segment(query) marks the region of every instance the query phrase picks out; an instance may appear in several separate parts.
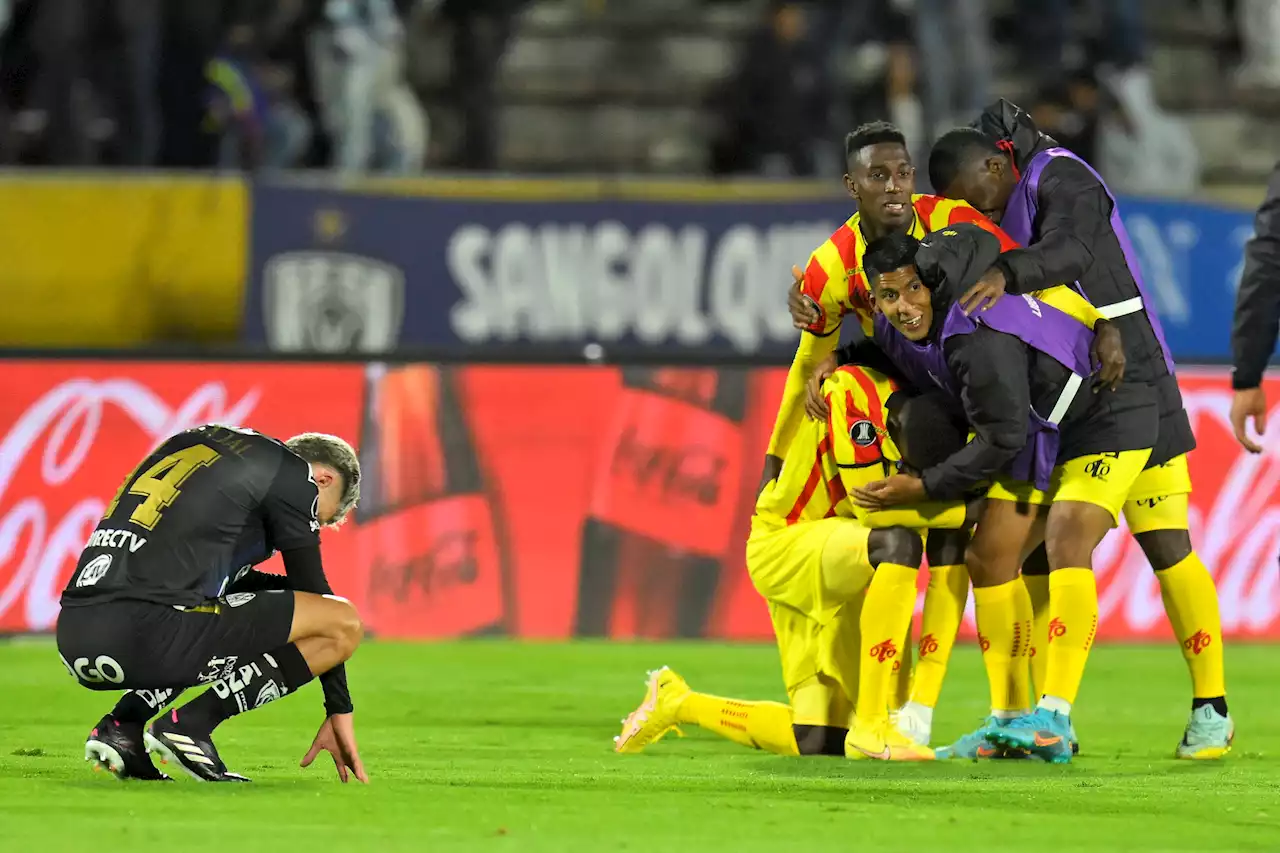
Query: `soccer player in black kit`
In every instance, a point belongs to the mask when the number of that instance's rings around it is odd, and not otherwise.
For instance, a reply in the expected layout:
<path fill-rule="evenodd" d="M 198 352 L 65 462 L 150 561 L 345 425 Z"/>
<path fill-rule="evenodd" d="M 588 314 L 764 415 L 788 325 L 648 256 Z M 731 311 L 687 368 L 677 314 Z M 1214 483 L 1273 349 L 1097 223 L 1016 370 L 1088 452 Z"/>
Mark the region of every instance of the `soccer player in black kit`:
<path fill-rule="evenodd" d="M 343 783 L 352 775 L 367 783 L 355 740 L 344 662 L 352 656 L 363 635 L 356 608 L 331 591 L 321 564 L 319 529 L 339 524 L 359 499 L 360 466 L 354 449 L 339 437 L 304 432 L 283 443 L 250 430 L 208 424 L 170 437 L 126 477 L 95 529 L 62 596 L 56 638 L 62 661 L 83 686 L 97 690 L 130 690 L 94 728 L 86 744 L 86 756 L 121 778 L 165 780 L 146 754 L 151 751 L 203 781 L 248 781 L 226 769 L 212 742 L 212 731 L 224 720 L 291 693 L 318 675 L 323 688 L 326 718 L 302 763 L 305 767 L 323 750 L 331 753 Z M 210 687 L 192 700 L 146 724 L 188 687 Z M 276 551 L 282 552 L 285 577 L 252 569 Z"/>

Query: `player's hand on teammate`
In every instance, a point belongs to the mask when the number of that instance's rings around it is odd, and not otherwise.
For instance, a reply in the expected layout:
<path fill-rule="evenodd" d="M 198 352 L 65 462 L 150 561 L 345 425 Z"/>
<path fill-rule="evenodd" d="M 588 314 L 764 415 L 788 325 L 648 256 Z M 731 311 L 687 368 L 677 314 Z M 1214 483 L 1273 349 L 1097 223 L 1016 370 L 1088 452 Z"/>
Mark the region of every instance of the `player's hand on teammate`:
<path fill-rule="evenodd" d="M 814 370 L 807 383 L 806 389 L 805 412 L 810 419 L 824 421 L 830 416 L 829 408 L 822 394 L 822 386 L 825 381 L 832 376 L 838 365 L 835 354 L 831 354 L 822 360 Z"/>
<path fill-rule="evenodd" d="M 800 330 L 804 330 L 818 323 L 822 318 L 821 312 L 813 300 L 802 293 L 804 274 L 799 267 L 793 265 L 792 270 L 794 281 L 788 293 L 788 307 L 792 317 L 794 327 Z"/>
<path fill-rule="evenodd" d="M 333 714 L 322 724 L 310 748 L 299 764 L 302 768 L 309 767 L 322 751 L 330 753 L 334 761 L 340 780 L 346 784 L 352 775 L 362 783 L 368 783 L 369 779 L 359 755 L 353 725 L 353 714 Z"/>
<path fill-rule="evenodd" d="M 851 495 L 853 502 L 860 507 L 871 510 L 883 510 L 895 506 L 920 502 L 928 497 L 920 478 L 907 474 L 896 474 L 887 478 L 873 482 L 862 488 L 855 488 Z"/>
<path fill-rule="evenodd" d="M 1230 412 L 1230 420 L 1236 440 L 1248 451 L 1255 454 L 1261 453 L 1264 448 L 1249 436 L 1245 426 L 1251 417 L 1255 433 L 1261 438 L 1266 429 L 1267 403 L 1263 389 L 1259 387 L 1250 389 L 1236 390 L 1233 396 Z"/>
<path fill-rule="evenodd" d="M 959 305 L 966 315 L 970 315 L 976 310 L 985 310 L 993 305 L 1005 293 L 1006 281 L 1003 271 L 998 267 L 993 267 L 984 274 L 960 299 Z"/>
<path fill-rule="evenodd" d="M 1121 334 L 1114 324 L 1101 319 L 1094 327 L 1095 335 L 1091 351 L 1094 363 L 1098 365 L 1097 372 L 1098 381 L 1094 389 L 1095 393 L 1103 387 L 1109 386 L 1112 391 L 1116 390 L 1123 378 L 1126 362 Z"/>
<path fill-rule="evenodd" d="M 766 454 L 760 482 L 757 492 L 757 498 L 761 494 L 766 486 L 771 482 L 779 477 L 782 469 L 783 461 L 780 457 L 772 455 Z"/>

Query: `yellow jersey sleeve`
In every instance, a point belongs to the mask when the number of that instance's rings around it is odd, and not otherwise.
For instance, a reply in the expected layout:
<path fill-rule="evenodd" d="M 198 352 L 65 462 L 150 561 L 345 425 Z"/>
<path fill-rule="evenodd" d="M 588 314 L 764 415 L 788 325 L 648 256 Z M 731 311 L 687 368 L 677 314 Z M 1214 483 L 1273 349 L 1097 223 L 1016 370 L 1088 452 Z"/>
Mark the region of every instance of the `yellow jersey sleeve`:
<path fill-rule="evenodd" d="M 817 364 L 833 352 L 839 343 L 838 335 L 818 336 L 810 334 L 802 334 L 789 371 L 766 454 L 783 458 L 805 416 L 803 406 L 807 382 Z"/>
<path fill-rule="evenodd" d="M 1058 285 L 1030 293 L 1032 297 L 1065 313 L 1092 329 L 1098 320 L 1103 319 L 1101 313 L 1081 294 L 1073 287 L 1066 285 Z"/>
<path fill-rule="evenodd" d="M 967 515 L 966 505 L 962 502 L 926 502 L 910 506 L 896 507 L 887 510 L 869 511 L 854 506 L 855 511 L 863 513 L 858 519 L 868 528 L 879 528 L 900 526 L 912 529 L 959 529 L 965 527 Z"/>
<path fill-rule="evenodd" d="M 805 329 L 812 334 L 824 336 L 838 332 L 846 315 L 854 313 L 865 333 L 872 330 L 871 315 L 872 306 L 869 291 L 862 279 L 861 258 L 864 247 L 858 223 L 860 217 L 856 214 L 811 255 L 805 270 L 802 292 L 820 312 L 819 320 Z"/>

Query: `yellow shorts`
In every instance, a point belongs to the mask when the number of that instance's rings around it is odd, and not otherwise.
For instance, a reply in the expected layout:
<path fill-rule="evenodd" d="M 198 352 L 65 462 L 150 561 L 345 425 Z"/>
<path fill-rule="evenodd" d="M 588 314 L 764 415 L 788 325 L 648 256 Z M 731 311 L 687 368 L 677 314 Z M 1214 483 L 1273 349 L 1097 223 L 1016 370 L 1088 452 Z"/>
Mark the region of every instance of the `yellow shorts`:
<path fill-rule="evenodd" d="M 1004 478 L 997 479 L 987 493 L 987 498 L 1036 505 L 1046 505 L 1061 501 L 1084 502 L 1104 508 L 1111 514 L 1114 523 L 1118 523 L 1120 513 L 1126 502 L 1151 453 L 1150 448 L 1112 453 L 1093 454 L 1068 460 L 1054 468 L 1049 489 L 1042 491 L 1037 489 L 1030 483 Z"/>
<path fill-rule="evenodd" d="M 1146 468 L 1136 480 L 1123 507 L 1123 512 L 1131 533 L 1143 533 L 1158 530 L 1188 530 L 1188 517 L 1189 495 L 1192 489 L 1186 454 L 1175 457 L 1162 465 Z"/>
<path fill-rule="evenodd" d="M 781 521 L 755 515 L 747 545 L 747 568 L 755 588 L 767 601 L 779 649 L 784 680 L 793 710 L 795 724 L 848 728 L 857 689 L 860 640 L 859 623 L 863 593 L 836 593 L 823 578 L 823 555 L 869 569 L 868 542 L 870 530 L 847 518 L 833 518 L 787 525 Z"/>

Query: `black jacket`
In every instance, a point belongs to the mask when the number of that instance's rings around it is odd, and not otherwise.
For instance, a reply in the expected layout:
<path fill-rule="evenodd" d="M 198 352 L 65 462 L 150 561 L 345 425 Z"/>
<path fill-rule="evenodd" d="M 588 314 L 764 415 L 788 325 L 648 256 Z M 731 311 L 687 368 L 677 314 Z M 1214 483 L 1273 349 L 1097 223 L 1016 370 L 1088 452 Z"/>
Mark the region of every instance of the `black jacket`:
<path fill-rule="evenodd" d="M 1054 159 L 1043 169 L 1038 187 L 1038 211 L 1030 246 L 1005 252 L 995 263 L 1005 274 L 1008 293 L 1026 293 L 1057 284 L 1078 282 L 1086 297 L 1097 307 L 1109 306 L 1141 295 L 1110 220 L 1113 204 L 1103 184 L 1080 162 L 1066 157 Z M 1114 322 L 1123 339 L 1126 356 L 1126 381 L 1153 383 L 1158 396 L 1162 421 L 1159 438 L 1149 464 L 1158 465 L 1195 448 L 1195 441 L 1175 378 L 1170 373 L 1161 347 L 1145 311 L 1114 318 Z M 1037 129 L 1027 112 L 1003 99 L 986 110 L 975 125 L 990 137 L 1012 143 L 1017 169 L 1024 170 L 1036 153 L 1058 145 L 1057 141 Z"/>
<path fill-rule="evenodd" d="M 1280 163 L 1269 180 L 1266 196 L 1255 217 L 1255 236 L 1248 244 L 1245 251 L 1245 265 L 1237 298 L 1232 336 L 1233 362 L 1233 387 L 1237 389 L 1255 388 L 1260 385 L 1265 367 L 1275 348 L 1280 324 Z"/>
<path fill-rule="evenodd" d="M 948 337 L 942 348 L 959 393 L 964 416 L 975 436 L 966 446 L 943 463 L 924 472 L 922 478 L 930 499 L 957 500 L 981 483 L 1001 473 L 1017 455 L 1026 442 L 1030 408 L 1045 415 L 1056 405 L 1071 372 L 1055 359 L 1028 346 L 1018 338 L 980 325 L 973 333 Z M 1151 447 L 1156 437 L 1157 417 L 1154 393 L 1146 383 L 1125 383 L 1115 393 L 1106 388 L 1094 394 L 1087 384 L 1080 389 L 1060 425 L 1059 461 L 1099 452 L 1114 452 Z M 933 336 L 940 336 L 943 322 L 954 301 L 987 270 L 999 253 L 999 239 L 975 225 L 958 225 L 930 235 L 917 252 L 917 265 L 922 281 L 933 291 Z M 885 357 L 870 340 L 842 349 L 838 357 L 844 363 L 862 363 Z"/>

